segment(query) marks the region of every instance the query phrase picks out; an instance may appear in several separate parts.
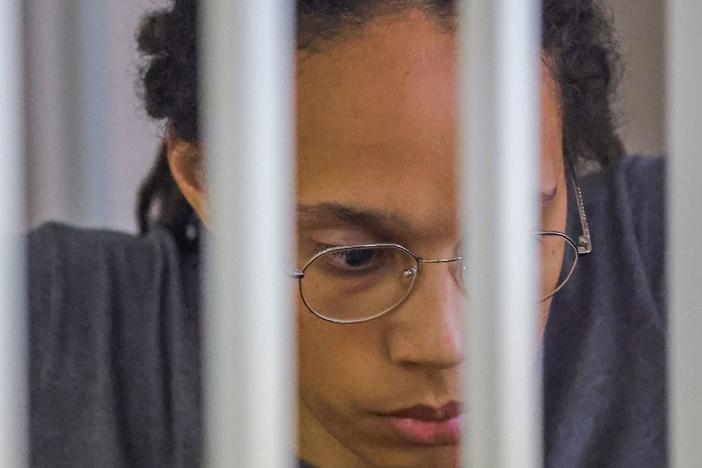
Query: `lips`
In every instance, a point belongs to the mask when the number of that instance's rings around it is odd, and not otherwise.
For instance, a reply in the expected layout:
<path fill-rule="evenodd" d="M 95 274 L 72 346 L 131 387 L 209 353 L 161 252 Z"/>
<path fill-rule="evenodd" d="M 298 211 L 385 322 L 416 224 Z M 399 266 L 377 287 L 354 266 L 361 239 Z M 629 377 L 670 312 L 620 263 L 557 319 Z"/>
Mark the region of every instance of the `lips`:
<path fill-rule="evenodd" d="M 404 409 L 390 413 L 387 413 L 386 416 L 401 418 L 406 418 L 429 422 L 439 422 L 454 418 L 462 413 L 460 403 L 453 401 L 439 408 L 423 405 L 417 405 L 413 407 Z"/>
<path fill-rule="evenodd" d="M 460 441 L 462 431 L 461 416 L 462 411 L 460 403 L 452 402 L 440 407 L 435 407 L 420 405 L 381 415 L 382 424 L 389 429 L 397 436 L 404 441 L 414 445 L 432 446 L 455 445 Z"/>

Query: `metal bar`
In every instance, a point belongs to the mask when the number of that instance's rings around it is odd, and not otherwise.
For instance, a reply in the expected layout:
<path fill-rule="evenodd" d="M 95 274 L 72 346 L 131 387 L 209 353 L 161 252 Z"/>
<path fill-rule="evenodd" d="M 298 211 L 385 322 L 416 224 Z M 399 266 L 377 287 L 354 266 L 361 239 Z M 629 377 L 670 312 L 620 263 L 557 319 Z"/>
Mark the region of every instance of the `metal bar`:
<path fill-rule="evenodd" d="M 0 467 L 20 467 L 28 465 L 27 444 L 28 435 L 27 374 L 26 312 L 22 292 L 24 288 L 23 275 L 18 273 L 24 271 L 21 244 L 21 228 L 23 221 L 23 137 L 22 36 L 22 15 L 21 2 L 13 0 L 0 0 L 0 100 L 2 107 L 0 118 L 0 209 L 3 221 L 0 230 Z"/>
<path fill-rule="evenodd" d="M 60 122 L 62 126 L 61 182 L 64 186 L 65 196 L 62 207 L 68 222 L 81 225 L 104 226 L 109 218 L 110 208 L 107 197 L 108 191 L 107 163 L 109 152 L 109 135 L 107 121 L 108 112 L 107 65 L 107 34 L 108 28 L 105 2 L 96 2 L 92 0 L 75 0 L 62 3 L 60 12 L 62 37 L 57 51 L 63 58 L 60 77 L 62 89 Z"/>
<path fill-rule="evenodd" d="M 699 26 L 702 22 L 702 3 L 697 0 L 671 0 L 668 4 L 668 48 L 667 61 L 669 164 L 668 181 L 669 205 L 669 251 L 670 331 L 670 385 L 671 409 L 670 440 L 671 466 L 683 468 L 698 466 L 702 457 L 702 445 L 699 440 L 702 429 L 702 368 L 699 361 L 702 354 L 702 289 L 699 284 L 702 273 L 702 251 L 699 247 L 699 236 L 702 231 L 702 208 L 699 187 L 702 176 L 702 167 L 699 156 L 702 140 L 700 125 L 702 121 L 702 96 L 698 77 L 702 75 L 702 39 L 699 33 Z"/>
<path fill-rule="evenodd" d="M 538 350 L 536 245 L 518 242 L 513 239 L 528 239 L 537 226 L 537 168 L 538 124 L 533 117 L 538 114 L 539 0 L 465 0 L 462 4 L 462 128 L 466 130 L 460 139 L 463 158 L 463 213 L 467 244 L 469 301 L 467 313 L 468 367 L 464 373 L 464 401 L 468 402 L 467 425 L 462 446 L 463 466 L 505 468 L 517 466 L 527 468 L 541 466 L 541 429 L 538 399 L 540 384 Z"/>
<path fill-rule="evenodd" d="M 63 161 L 65 133 L 62 129 L 64 123 L 61 119 L 71 120 L 60 110 L 63 101 L 61 63 L 65 56 L 61 49 L 62 40 L 60 14 L 67 2 L 56 2 L 52 0 L 26 0 L 23 6 L 26 20 L 24 38 L 26 75 L 24 81 L 26 91 L 25 116 L 27 127 L 25 158 L 27 169 L 27 181 L 31 181 L 31 189 L 27 191 L 27 226 L 32 229 L 48 219 L 61 219 L 65 212 L 68 198 L 62 175 L 65 171 Z"/>
<path fill-rule="evenodd" d="M 294 47 L 292 2 L 282 0 L 263 0 L 240 2 L 225 0 L 204 1 L 203 20 L 203 84 L 205 156 L 209 166 L 208 180 L 211 198 L 211 241 L 208 257 L 207 311 L 205 328 L 206 374 L 206 460 L 210 467 L 273 467 L 294 466 L 294 390 L 295 386 L 292 283 L 284 274 L 282 259 L 290 257 L 293 212 L 292 157 L 293 53 Z"/>
<path fill-rule="evenodd" d="M 81 55 L 79 65 L 82 79 L 80 103 L 81 131 L 81 156 L 80 167 L 82 191 L 74 194 L 76 200 L 80 200 L 82 223 L 97 226 L 105 226 L 113 209 L 108 199 L 110 179 L 108 169 L 111 143 L 109 138 L 108 117 L 109 113 L 108 62 L 109 53 L 113 48 L 107 44 L 110 25 L 107 14 L 107 1 L 80 0 L 80 4 Z M 73 172 L 77 171 L 78 167 L 73 167 Z"/>

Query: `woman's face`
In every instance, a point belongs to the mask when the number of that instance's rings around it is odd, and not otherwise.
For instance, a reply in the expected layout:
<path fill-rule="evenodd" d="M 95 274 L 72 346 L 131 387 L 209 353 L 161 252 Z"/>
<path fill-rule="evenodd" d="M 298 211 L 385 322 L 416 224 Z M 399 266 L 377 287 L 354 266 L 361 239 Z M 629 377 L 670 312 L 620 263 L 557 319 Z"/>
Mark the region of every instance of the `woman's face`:
<path fill-rule="evenodd" d="M 459 252 L 457 116 L 456 38 L 418 10 L 391 17 L 380 17 L 370 22 L 363 30 L 326 44 L 312 52 L 299 51 L 297 62 L 297 140 L 298 266 L 302 266 L 320 246 L 342 246 L 382 242 L 399 243 L 423 258 L 450 258 Z M 464 360 L 465 347 L 461 340 L 464 297 L 452 269 L 447 264 L 425 265 L 410 295 L 397 308 L 375 320 L 353 325 L 332 324 L 313 315 L 298 298 L 297 306 L 299 382 L 299 455 L 320 468 L 371 467 L 456 467 L 458 454 L 456 424 L 433 425 L 417 421 L 427 415 L 398 419 L 386 415 L 421 405 L 433 409 L 460 404 L 458 366 Z M 556 86 L 544 67 L 541 74 L 541 106 L 533 112 L 541 117 L 541 158 L 542 230 L 564 230 L 567 200 L 563 163 L 561 120 Z M 207 202 L 192 163 L 198 152 L 193 146 L 169 138 L 169 162 L 181 190 L 207 223 Z M 563 254 L 556 249 L 542 254 L 542 284 L 556 284 Z M 541 303 L 541 324 L 545 325 L 550 302 Z"/>
<path fill-rule="evenodd" d="M 460 244 L 458 211 L 459 195 L 457 138 L 456 67 L 457 40 L 423 13 L 411 12 L 399 16 L 378 18 L 358 33 L 324 46 L 313 52 L 299 52 L 297 64 L 297 182 L 299 261 L 300 266 L 320 247 L 385 242 L 399 243 L 424 258 L 454 257 Z M 319 467 L 451 467 L 457 465 L 457 444 L 450 431 L 437 435 L 419 425 L 398 429 L 386 414 L 421 405 L 437 408 L 460 400 L 458 367 L 464 358 L 465 347 L 461 340 L 463 294 L 447 265 L 431 265 L 424 269 L 410 296 L 389 314 L 363 324 L 341 325 L 320 320 L 298 299 L 300 456 Z M 567 205 L 561 145 L 561 126 L 555 85 L 545 70 L 542 76 L 541 116 L 543 121 L 540 189 L 543 195 L 542 228 L 563 231 Z M 561 266 L 560 252 L 550 252 L 551 282 Z M 338 216 L 330 206 L 343 209 L 360 216 Z M 541 307 L 542 323 L 547 319 L 548 302 Z"/>

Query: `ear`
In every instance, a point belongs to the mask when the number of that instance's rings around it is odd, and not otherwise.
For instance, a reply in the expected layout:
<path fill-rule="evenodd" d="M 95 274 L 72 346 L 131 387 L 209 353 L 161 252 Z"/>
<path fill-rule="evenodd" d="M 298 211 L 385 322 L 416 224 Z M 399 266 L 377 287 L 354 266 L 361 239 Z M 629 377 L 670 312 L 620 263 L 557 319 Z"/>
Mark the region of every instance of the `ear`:
<path fill-rule="evenodd" d="M 184 141 L 176 136 L 171 132 L 167 132 L 166 141 L 168 160 L 171 173 L 178 187 L 186 199 L 196 212 L 205 225 L 209 227 L 208 204 L 208 198 L 205 180 L 204 162 L 202 158 L 197 144 Z"/>
<path fill-rule="evenodd" d="M 541 112 L 540 131 L 541 173 L 542 192 L 547 193 L 553 189 L 566 190 L 564 185 L 565 179 L 563 144 L 563 115 L 559 89 L 557 82 L 553 78 L 548 65 L 542 63 L 540 85 L 540 108 Z"/>

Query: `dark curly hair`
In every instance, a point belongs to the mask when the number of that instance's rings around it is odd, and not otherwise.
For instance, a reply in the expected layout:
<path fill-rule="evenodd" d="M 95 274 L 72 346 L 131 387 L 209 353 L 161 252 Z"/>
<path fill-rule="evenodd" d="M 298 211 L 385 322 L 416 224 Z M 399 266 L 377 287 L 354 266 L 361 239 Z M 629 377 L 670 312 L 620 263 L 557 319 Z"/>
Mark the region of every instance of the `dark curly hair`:
<path fill-rule="evenodd" d="M 615 65 L 617 57 L 611 33 L 610 22 L 598 0 L 542 0 L 542 48 L 549 56 L 553 75 L 559 85 L 564 115 L 564 149 L 567 158 L 576 163 L 603 165 L 621 156 L 623 149 L 617 135 L 610 103 L 615 87 Z M 173 0 L 169 8 L 154 12 L 145 17 L 138 31 L 138 48 L 144 58 L 140 86 L 147 112 L 154 119 L 165 120 L 167 128 L 183 140 L 195 142 L 198 136 L 198 56 L 196 32 L 198 0 Z M 376 15 L 413 7 L 422 9 L 450 28 L 454 26 L 456 15 L 456 0 L 297 0 L 297 46 L 301 49 L 310 49 L 320 42 L 330 40 L 349 28 L 363 24 Z M 167 226 L 181 243 L 191 242 L 197 220 L 192 209 L 182 196 L 170 174 L 166 157 L 166 148 L 162 146 L 155 164 L 140 190 L 137 209 L 140 229 L 143 234 L 155 223 Z"/>

